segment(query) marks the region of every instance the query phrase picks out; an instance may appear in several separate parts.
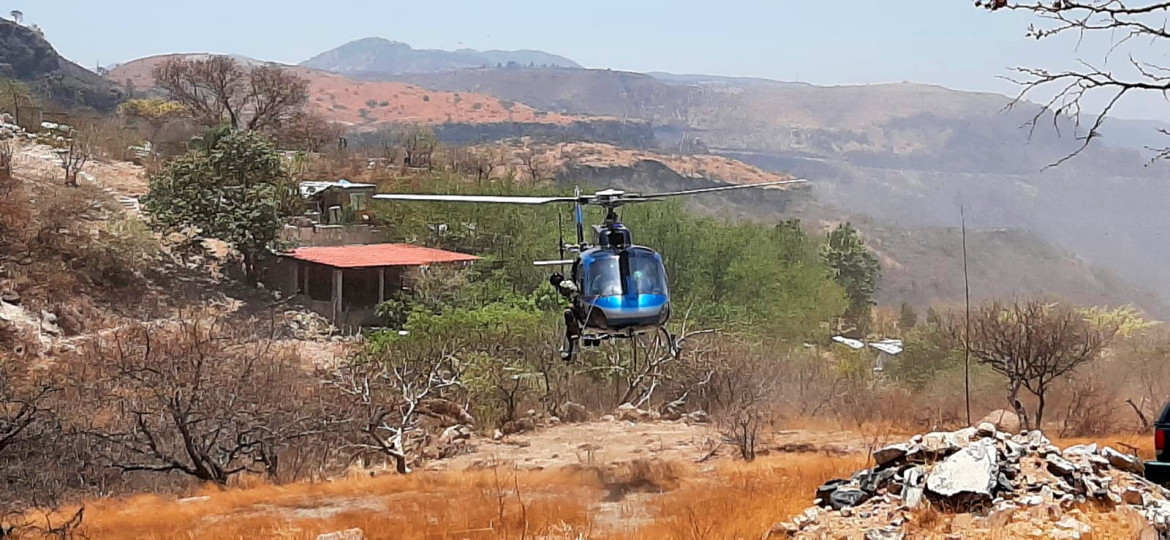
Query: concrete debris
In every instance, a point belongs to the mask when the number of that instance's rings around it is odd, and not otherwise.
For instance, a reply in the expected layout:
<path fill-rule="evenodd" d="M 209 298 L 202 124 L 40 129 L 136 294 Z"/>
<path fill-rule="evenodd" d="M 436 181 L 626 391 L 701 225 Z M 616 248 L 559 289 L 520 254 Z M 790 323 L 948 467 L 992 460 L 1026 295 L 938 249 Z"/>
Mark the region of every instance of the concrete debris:
<path fill-rule="evenodd" d="M 988 438 L 968 446 L 937 465 L 927 476 L 926 487 L 928 494 L 954 502 L 961 501 L 965 504 L 974 504 L 978 502 L 989 502 L 997 485 L 998 467 L 996 440 Z"/>
<path fill-rule="evenodd" d="M 939 513 L 942 530 L 963 538 L 1043 537 L 1072 539 L 1093 538 L 1093 530 L 1079 507 L 1094 501 L 1137 515 L 1148 524 L 1153 538 L 1170 539 L 1170 491 L 1141 477 L 1141 460 L 1113 449 L 1092 444 L 1073 446 L 1061 451 L 1040 431 L 1013 434 L 1004 432 L 987 421 L 957 432 L 937 432 L 913 437 L 907 441 L 882 447 L 874 452 L 875 467 L 859 471 L 850 477 L 832 480 L 816 489 L 814 507 L 786 523 L 777 523 L 767 537 L 798 538 L 862 538 L 876 540 L 904 538 L 912 532 L 905 528 L 918 519 L 915 509 L 928 504 Z"/>

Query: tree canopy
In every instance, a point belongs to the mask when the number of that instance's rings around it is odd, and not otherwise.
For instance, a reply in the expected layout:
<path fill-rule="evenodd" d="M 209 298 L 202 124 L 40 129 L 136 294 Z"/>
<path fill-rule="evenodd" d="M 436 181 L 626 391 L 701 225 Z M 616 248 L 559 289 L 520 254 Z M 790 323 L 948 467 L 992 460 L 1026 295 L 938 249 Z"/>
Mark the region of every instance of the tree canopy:
<path fill-rule="evenodd" d="M 877 292 L 881 274 L 881 268 L 875 255 L 867 249 L 856 228 L 846 221 L 830 232 L 823 247 L 823 256 L 827 265 L 831 268 L 835 281 L 844 288 L 849 304 L 845 318 L 863 330 L 871 307 L 874 303 L 873 297 Z"/>
<path fill-rule="evenodd" d="M 235 129 L 270 130 L 288 119 L 304 105 L 308 98 L 308 81 L 289 70 L 275 66 L 244 67 L 232 57 L 214 56 L 205 59 L 171 58 L 156 67 L 153 74 L 157 85 L 169 94 L 170 99 L 187 107 L 197 122 L 209 127 L 227 125 Z"/>
<path fill-rule="evenodd" d="M 253 132 L 219 129 L 205 135 L 194 150 L 169 162 L 164 171 L 150 178 L 150 192 L 143 200 L 147 211 L 157 227 L 171 230 L 194 229 L 196 238 L 215 238 L 229 243 L 243 254 L 246 273 L 249 279 L 256 279 L 256 263 L 276 237 L 280 224 L 282 201 L 286 201 L 294 190 L 280 157 L 272 143 L 266 136 Z"/>
<path fill-rule="evenodd" d="M 992 12 L 1015 11 L 1034 14 L 1039 21 L 1028 25 L 1025 36 L 1040 40 L 1067 34 L 1078 36 L 1074 43 L 1079 45 L 1086 36 L 1100 34 L 1111 43 L 1099 61 L 1077 60 L 1076 67 L 1065 69 L 1030 66 L 1015 67 L 1013 79 L 1020 87 L 1017 103 L 1037 93 L 1049 96 L 1043 102 L 1045 108 L 1038 111 L 1032 121 L 1033 126 L 1046 115 L 1051 113 L 1053 125 L 1059 126 L 1059 117 L 1069 117 L 1080 128 L 1083 114 L 1088 120 L 1088 130 L 1077 136 L 1082 144 L 1073 154 L 1062 159 L 1057 164 L 1078 153 L 1103 134 L 1101 130 L 1107 117 L 1117 104 L 1133 94 L 1151 92 L 1165 94 L 1170 91 L 1169 67 L 1162 62 L 1161 51 L 1170 35 L 1165 23 L 1170 11 L 1170 2 L 1155 1 L 1083 0 L 1029 0 L 1013 3 L 1006 0 L 977 0 L 974 5 Z M 1156 149 L 1155 159 L 1170 159 L 1170 147 Z"/>

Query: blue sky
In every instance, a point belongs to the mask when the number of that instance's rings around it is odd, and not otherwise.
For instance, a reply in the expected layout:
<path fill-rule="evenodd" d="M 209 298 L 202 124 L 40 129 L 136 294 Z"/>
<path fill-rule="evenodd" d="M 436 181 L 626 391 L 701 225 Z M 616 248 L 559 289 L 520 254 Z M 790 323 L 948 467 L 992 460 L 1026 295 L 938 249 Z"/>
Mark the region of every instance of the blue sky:
<path fill-rule="evenodd" d="M 586 66 L 628 70 L 751 76 L 825 84 L 856 84 L 909 81 L 936 84 L 961 89 L 1015 93 L 1014 85 L 996 78 L 1013 65 L 1068 66 L 1077 58 L 1099 62 L 1105 53 L 1104 43 L 1093 39 L 1079 45 L 1071 39 L 1037 42 L 1023 36 L 1030 18 L 1020 13 L 986 13 L 974 7 L 972 0 L 804 0 L 777 0 L 702 2 L 694 0 L 594 0 L 590 2 L 446 0 L 401 1 L 207 0 L 192 2 L 121 0 L 16 0 L 0 11 L 23 10 L 26 24 L 39 24 L 62 54 L 86 66 L 105 65 L 154 54 L 174 52 L 211 52 L 240 54 L 261 59 L 294 63 L 356 38 L 378 36 L 408 43 L 417 48 L 538 49 L 564 55 Z M 1145 95 L 1126 104 L 1118 116 L 1134 118 L 1166 117 L 1164 99 Z"/>

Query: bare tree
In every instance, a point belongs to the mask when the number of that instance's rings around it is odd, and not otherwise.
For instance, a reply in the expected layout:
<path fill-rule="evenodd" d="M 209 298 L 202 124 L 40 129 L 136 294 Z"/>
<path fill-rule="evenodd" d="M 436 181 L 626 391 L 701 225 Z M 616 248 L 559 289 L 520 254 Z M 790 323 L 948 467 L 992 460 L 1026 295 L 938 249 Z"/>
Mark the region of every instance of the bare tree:
<path fill-rule="evenodd" d="M 546 177 L 546 172 L 539 153 L 533 149 L 529 148 L 518 154 L 531 180 L 535 182 L 540 180 Z"/>
<path fill-rule="evenodd" d="M 229 56 L 214 56 L 204 59 L 171 58 L 157 66 L 153 73 L 157 85 L 169 93 L 171 99 L 187 107 L 198 122 L 206 126 L 229 125 L 234 129 L 265 130 L 274 128 L 297 112 L 308 99 L 308 81 L 289 70 L 275 66 L 260 66 L 248 69 Z"/>
<path fill-rule="evenodd" d="M 430 127 L 418 125 L 412 125 L 405 128 L 397 137 L 406 154 L 405 165 L 409 167 L 431 167 L 433 154 L 438 145 L 437 135 Z"/>
<path fill-rule="evenodd" d="M 78 177 L 90 158 L 90 150 L 87 144 L 79 139 L 76 133 L 70 140 L 67 148 L 58 149 L 56 152 L 62 168 L 64 172 L 64 180 L 66 185 L 73 187 L 78 186 Z"/>
<path fill-rule="evenodd" d="M 304 374 L 297 358 L 274 349 L 270 342 L 235 334 L 228 324 L 197 316 L 170 327 L 158 328 L 136 325 L 90 342 L 73 380 L 90 408 L 89 420 L 82 422 L 82 431 L 100 453 L 104 463 L 124 473 L 139 471 L 161 473 L 179 472 L 199 480 L 224 485 L 235 473 L 255 472 L 277 477 L 281 447 L 322 432 L 325 426 L 306 391 L 312 381 Z"/>
<path fill-rule="evenodd" d="M 1112 45 L 1101 64 L 1094 64 L 1081 61 L 1079 69 L 1055 70 L 1036 67 L 1015 67 L 1013 81 L 1020 85 L 1021 90 L 1014 103 L 1019 103 L 1036 91 L 1046 88 L 1054 89 L 1055 93 L 1031 120 L 1032 129 L 1051 111 L 1053 124 L 1058 130 L 1061 117 L 1070 117 L 1077 128 L 1081 127 L 1082 116 L 1086 114 L 1085 100 L 1091 96 L 1103 98 L 1104 105 L 1088 115 L 1092 119 L 1087 132 L 1078 137 L 1081 145 L 1072 153 L 1053 164 L 1058 165 L 1084 150 L 1095 139 L 1101 137 L 1101 129 L 1108 115 L 1119 102 L 1128 95 L 1140 92 L 1155 92 L 1164 94 L 1170 90 L 1170 67 L 1141 59 L 1139 53 L 1130 52 L 1124 69 L 1106 68 L 1111 55 L 1130 44 L 1147 47 L 1151 56 L 1158 55 L 1160 40 L 1170 38 L 1170 32 L 1165 23 L 1170 10 L 1170 2 L 1114 0 L 1031 0 L 1012 4 L 1006 0 L 976 0 L 975 5 L 991 11 L 1010 10 L 1029 12 L 1037 16 L 1042 22 L 1028 26 L 1027 36 L 1038 40 L 1065 34 L 1072 34 L 1082 37 L 1093 32 L 1109 35 Z M 1157 149 L 1155 159 L 1170 158 L 1170 147 Z"/>
<path fill-rule="evenodd" d="M 14 151 L 13 145 L 8 141 L 0 142 L 0 181 L 4 181 L 12 179 Z"/>
<path fill-rule="evenodd" d="M 347 418 L 358 438 L 349 446 L 362 450 L 372 450 L 393 460 L 399 474 L 409 474 L 412 454 L 419 446 L 418 438 L 422 435 L 421 416 L 451 414 L 468 423 L 474 421 L 463 408 L 443 397 L 444 391 L 459 384 L 459 373 L 452 354 L 444 354 L 433 362 L 420 359 L 392 362 L 371 358 L 359 358 L 345 364 L 327 375 L 326 381 L 349 399 Z"/>
<path fill-rule="evenodd" d="M 1021 389 L 1026 389 L 1038 399 L 1034 426 L 1039 429 L 1043 424 L 1047 393 L 1053 382 L 1071 373 L 1079 367 L 1097 358 L 1118 332 L 1118 326 L 1107 322 L 1093 323 L 1071 307 L 1033 300 L 1006 305 L 996 302 L 984 305 L 971 314 L 969 333 L 962 316 L 951 316 L 947 325 L 948 331 L 957 341 L 970 347 L 971 353 L 977 360 L 1008 379 L 1009 400 L 1027 430 L 1033 426 L 1019 395 Z"/>

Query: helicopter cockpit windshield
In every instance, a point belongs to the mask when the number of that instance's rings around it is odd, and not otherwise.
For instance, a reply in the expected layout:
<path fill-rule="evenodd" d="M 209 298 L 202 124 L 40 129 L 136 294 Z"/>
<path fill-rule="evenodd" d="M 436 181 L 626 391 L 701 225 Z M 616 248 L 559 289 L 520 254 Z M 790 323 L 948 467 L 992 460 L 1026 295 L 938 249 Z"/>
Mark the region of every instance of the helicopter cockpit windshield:
<path fill-rule="evenodd" d="M 603 252 L 594 254 L 587 259 L 585 279 L 585 293 L 587 297 L 657 295 L 667 295 L 667 286 L 665 274 L 660 257 L 650 250 L 633 249 L 620 254 L 612 252 Z"/>

